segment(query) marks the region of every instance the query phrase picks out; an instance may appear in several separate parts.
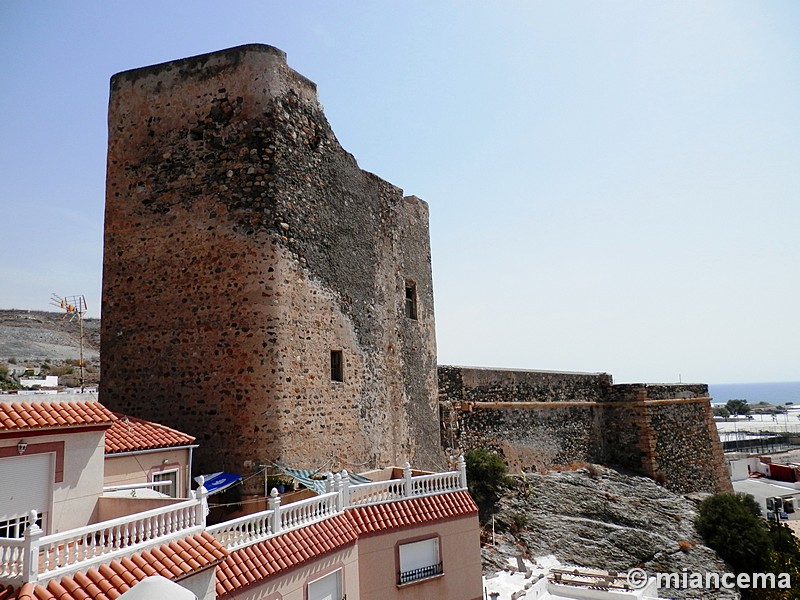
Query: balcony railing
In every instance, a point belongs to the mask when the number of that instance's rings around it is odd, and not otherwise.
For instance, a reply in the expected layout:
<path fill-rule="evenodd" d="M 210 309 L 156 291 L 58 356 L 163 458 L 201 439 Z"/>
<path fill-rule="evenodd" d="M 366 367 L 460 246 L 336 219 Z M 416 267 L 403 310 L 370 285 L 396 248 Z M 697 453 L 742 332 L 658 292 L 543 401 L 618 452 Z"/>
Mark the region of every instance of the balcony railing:
<path fill-rule="evenodd" d="M 0 539 L 0 584 L 42 583 L 167 543 L 205 530 L 230 551 L 262 541 L 286 531 L 303 527 L 344 513 L 347 509 L 423 496 L 466 490 L 466 467 L 462 456 L 455 471 L 413 477 L 409 463 L 403 467 L 403 478 L 362 484 L 351 484 L 347 471 L 327 475 L 325 494 L 283 506 L 276 490 L 271 492 L 268 510 L 245 516 L 206 528 L 207 493 L 201 482 L 196 498 L 164 507 L 60 533 L 45 536 L 38 526 L 30 525 L 21 539 Z M 37 515 L 33 512 L 28 523 L 35 523 Z"/>
<path fill-rule="evenodd" d="M 405 571 L 400 571 L 398 574 L 398 585 L 401 585 L 443 574 L 442 562 L 432 565 Z"/>
<path fill-rule="evenodd" d="M 204 495 L 199 499 L 195 499 L 55 534 L 45 536 L 38 526 L 29 526 L 22 539 L 0 539 L 0 584 L 19 584 L 25 582 L 44 582 L 155 547 L 164 543 L 203 531 L 205 527 L 206 500 Z M 33 510 L 29 518 L 29 523 L 35 523 L 38 516 Z"/>
<path fill-rule="evenodd" d="M 17 539 L 4 539 L 0 540 L 0 585 L 7 583 L 12 584 L 24 582 L 24 561 L 26 549 L 26 538 L 19 538 Z"/>
<path fill-rule="evenodd" d="M 402 499 L 406 496 L 405 491 L 406 487 L 404 479 L 393 480 L 351 485 L 349 492 L 350 506 L 359 506 L 363 505 L 383 503 Z"/>
<path fill-rule="evenodd" d="M 276 491 L 269 499 L 270 509 L 208 527 L 207 531 L 229 550 L 235 549 L 265 540 L 280 532 L 299 528 L 341 513 L 338 507 L 340 496 L 336 493 L 328 493 L 290 504 L 282 507 Z"/>
<path fill-rule="evenodd" d="M 344 512 L 350 508 L 402 500 L 410 498 L 454 492 L 466 489 L 466 466 L 462 456 L 458 461 L 458 469 L 454 471 L 417 476 L 412 476 L 411 466 L 407 462 L 403 469 L 403 478 L 360 484 L 351 484 L 346 470 L 336 474 L 328 473 L 326 480 L 326 493 L 316 497 L 283 506 L 275 489 L 270 496 L 268 510 L 238 518 L 234 520 L 208 527 L 207 531 L 228 549 L 232 550 L 262 541 L 287 530 L 305 526 Z"/>

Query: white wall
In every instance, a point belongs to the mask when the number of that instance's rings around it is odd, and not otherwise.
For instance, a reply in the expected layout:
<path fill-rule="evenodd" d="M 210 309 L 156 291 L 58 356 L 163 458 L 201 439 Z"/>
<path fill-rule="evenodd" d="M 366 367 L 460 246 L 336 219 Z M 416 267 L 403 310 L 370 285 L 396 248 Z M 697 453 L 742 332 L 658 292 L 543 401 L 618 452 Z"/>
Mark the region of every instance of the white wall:
<path fill-rule="evenodd" d="M 176 582 L 186 589 L 194 593 L 198 600 L 217 600 L 216 587 L 216 567 L 211 567 L 182 580 Z"/>
<path fill-rule="evenodd" d="M 19 383 L 24 387 L 28 388 L 33 386 L 48 387 L 58 387 L 58 376 L 54 375 L 49 375 L 44 378 L 36 379 L 29 378 L 25 379 L 20 379 Z"/>
<path fill-rule="evenodd" d="M 75 433 L 62 431 L 56 434 L 34 436 L 21 431 L 19 437 L 0 440 L 0 447 L 13 447 L 16 454 L 16 447 L 19 440 L 24 439 L 29 445 L 29 451 L 33 451 L 35 445 L 56 442 L 64 442 L 63 481 L 53 483 L 52 507 L 49 513 L 47 533 L 54 533 L 91 524 L 97 501 L 103 489 L 103 467 L 104 429 Z"/>
<path fill-rule="evenodd" d="M 767 465 L 762 464 L 758 458 L 759 457 L 749 457 L 749 458 L 734 460 L 729 462 L 729 469 L 731 477 L 731 481 L 739 481 L 748 479 L 751 471 L 752 473 L 759 472 L 766 474 L 768 472 Z"/>
<path fill-rule="evenodd" d="M 159 451 L 133 454 L 108 454 L 105 459 L 105 473 L 104 478 L 106 487 L 138 483 L 151 482 L 153 473 L 175 470 L 179 471 L 177 495 L 184 498 L 188 497 L 189 489 L 187 485 L 189 475 L 188 468 L 190 450 L 186 448 L 180 449 L 165 448 Z M 156 487 L 156 491 L 161 489 Z"/>

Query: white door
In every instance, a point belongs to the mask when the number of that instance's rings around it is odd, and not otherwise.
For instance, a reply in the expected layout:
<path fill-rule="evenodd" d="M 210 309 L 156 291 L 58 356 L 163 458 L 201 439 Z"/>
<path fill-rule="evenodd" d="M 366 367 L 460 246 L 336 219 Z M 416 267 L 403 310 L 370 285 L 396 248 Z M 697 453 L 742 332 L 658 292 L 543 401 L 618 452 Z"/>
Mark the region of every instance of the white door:
<path fill-rule="evenodd" d="M 342 573 L 341 569 L 334 572 L 308 584 L 308 600 L 341 600 L 342 596 L 342 583 L 341 579 Z"/>
<path fill-rule="evenodd" d="M 21 517 L 26 517 L 30 511 L 34 509 L 41 515 L 49 512 L 52 500 L 52 489 L 54 474 L 53 453 L 43 453 L 4 458 L 0 458 L 0 523 L 17 520 Z"/>

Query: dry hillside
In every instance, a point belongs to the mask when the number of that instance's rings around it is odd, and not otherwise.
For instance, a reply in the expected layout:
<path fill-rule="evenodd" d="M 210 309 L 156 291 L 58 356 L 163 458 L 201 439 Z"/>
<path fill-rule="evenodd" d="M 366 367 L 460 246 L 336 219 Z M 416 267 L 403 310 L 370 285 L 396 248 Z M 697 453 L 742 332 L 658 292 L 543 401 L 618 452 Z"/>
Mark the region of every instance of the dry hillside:
<path fill-rule="evenodd" d="M 78 322 L 65 319 L 63 313 L 51 312 L 1 309 L 0 314 L 0 365 L 7 365 L 11 367 L 33 367 L 60 376 L 62 385 L 77 385 L 78 381 L 77 369 L 80 353 L 80 328 Z M 100 319 L 84 319 L 84 357 L 87 374 L 87 383 L 94 384 L 99 383 L 100 349 Z"/>

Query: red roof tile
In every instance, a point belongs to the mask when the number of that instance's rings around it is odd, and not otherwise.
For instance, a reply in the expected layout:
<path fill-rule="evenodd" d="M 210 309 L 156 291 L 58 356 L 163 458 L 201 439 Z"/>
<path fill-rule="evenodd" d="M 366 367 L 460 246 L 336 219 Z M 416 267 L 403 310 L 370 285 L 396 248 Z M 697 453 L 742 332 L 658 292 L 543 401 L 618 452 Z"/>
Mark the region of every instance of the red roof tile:
<path fill-rule="evenodd" d="M 112 413 L 98 402 L 86 401 L 46 402 L 28 402 L 0 403 L 0 433 L 11 431 L 43 429 L 57 429 L 74 427 L 97 426 L 108 426 L 117 419 Z"/>
<path fill-rule="evenodd" d="M 85 573 L 80 572 L 57 581 L 51 581 L 46 585 L 24 584 L 21 588 L 6 592 L 0 586 L 0 600 L 104 600 L 114 600 L 138 582 L 151 575 L 158 574 L 170 579 L 183 579 L 198 571 L 217 565 L 227 556 L 227 552 L 209 533 L 204 532 L 146 551 L 90 569 Z"/>
<path fill-rule="evenodd" d="M 120 414 L 114 413 L 117 419 L 105 435 L 105 453 L 109 454 L 158 448 L 190 445 L 195 441 L 195 437 L 156 423 Z"/>
<path fill-rule="evenodd" d="M 477 513 L 478 509 L 474 501 L 466 490 L 452 493 L 420 497 L 399 501 L 353 508 L 346 511 L 346 515 L 359 536 L 378 532 L 383 530 L 402 527 Z"/>
<path fill-rule="evenodd" d="M 306 561 L 355 542 L 357 538 L 356 533 L 345 515 L 339 515 L 232 552 L 217 568 L 217 595 L 221 596 L 261 580 L 279 571 L 288 570 Z"/>
<path fill-rule="evenodd" d="M 290 569 L 299 564 L 354 542 L 360 536 L 391 529 L 474 514 L 478 512 L 477 506 L 467 491 L 462 491 L 349 509 L 343 514 L 232 552 L 217 568 L 217 596 L 223 596 L 264 579 L 273 574 Z"/>

